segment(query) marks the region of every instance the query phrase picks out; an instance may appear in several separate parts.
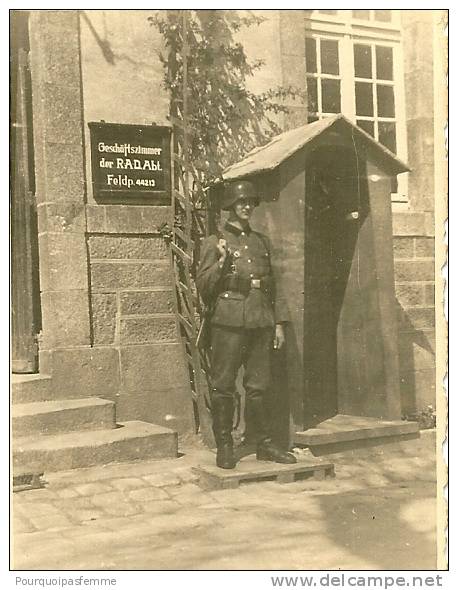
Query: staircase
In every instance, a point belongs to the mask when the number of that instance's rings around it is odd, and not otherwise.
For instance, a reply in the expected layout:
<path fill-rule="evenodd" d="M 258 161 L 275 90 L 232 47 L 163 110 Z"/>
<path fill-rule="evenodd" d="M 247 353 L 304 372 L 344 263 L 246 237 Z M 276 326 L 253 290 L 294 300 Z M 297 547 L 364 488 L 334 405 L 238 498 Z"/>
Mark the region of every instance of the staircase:
<path fill-rule="evenodd" d="M 87 398 L 52 400 L 51 380 L 50 376 L 30 375 L 13 375 L 12 398 L 13 472 L 15 477 L 27 473 L 39 473 L 80 468 L 116 462 L 177 457 L 177 433 L 167 428 L 140 421 L 116 422 L 116 406 L 114 402 L 100 398 Z"/>

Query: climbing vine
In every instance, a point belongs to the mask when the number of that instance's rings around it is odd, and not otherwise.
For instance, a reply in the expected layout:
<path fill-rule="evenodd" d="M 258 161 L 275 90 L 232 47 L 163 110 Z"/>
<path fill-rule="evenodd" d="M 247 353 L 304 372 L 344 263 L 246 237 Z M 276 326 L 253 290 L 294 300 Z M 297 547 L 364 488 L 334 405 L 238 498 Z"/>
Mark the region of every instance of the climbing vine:
<path fill-rule="evenodd" d="M 192 161 L 206 184 L 218 178 L 225 167 L 237 161 L 254 147 L 264 144 L 274 135 L 282 131 L 278 123 L 278 115 L 289 111 L 283 103 L 285 98 L 303 99 L 302 93 L 292 87 L 278 87 L 258 95 L 247 88 L 247 82 L 265 65 L 262 60 L 249 61 L 243 46 L 235 37 L 242 27 L 256 27 L 264 20 L 250 11 L 219 10 L 186 10 L 187 48 L 187 82 L 188 120 L 191 131 L 189 148 Z M 183 10 L 160 11 L 148 21 L 162 33 L 166 50 L 160 57 L 164 68 L 164 85 L 171 95 L 172 115 L 182 108 L 183 57 Z"/>

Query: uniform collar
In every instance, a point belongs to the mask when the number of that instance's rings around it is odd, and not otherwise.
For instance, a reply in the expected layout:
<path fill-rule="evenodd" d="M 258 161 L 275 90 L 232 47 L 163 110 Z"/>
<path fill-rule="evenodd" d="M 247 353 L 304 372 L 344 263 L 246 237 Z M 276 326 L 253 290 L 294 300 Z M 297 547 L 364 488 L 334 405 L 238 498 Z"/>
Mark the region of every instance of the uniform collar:
<path fill-rule="evenodd" d="M 248 224 L 245 230 L 243 230 L 228 222 L 226 222 L 224 228 L 225 230 L 230 232 L 237 236 L 240 236 L 243 232 L 248 235 L 252 231 L 250 226 Z"/>

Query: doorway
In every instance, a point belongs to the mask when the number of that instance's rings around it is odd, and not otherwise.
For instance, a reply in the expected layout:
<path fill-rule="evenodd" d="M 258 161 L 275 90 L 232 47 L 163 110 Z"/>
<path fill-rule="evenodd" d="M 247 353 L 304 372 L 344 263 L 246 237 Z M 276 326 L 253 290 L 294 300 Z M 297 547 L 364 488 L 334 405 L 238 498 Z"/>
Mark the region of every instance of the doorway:
<path fill-rule="evenodd" d="M 10 98 L 10 180 L 11 226 L 12 334 L 12 369 L 14 373 L 33 373 L 38 371 L 38 359 L 37 336 L 41 329 L 40 290 L 39 285 L 38 234 L 35 189 L 32 116 L 32 99 L 29 58 L 28 11 L 11 11 L 10 20 Z"/>
<path fill-rule="evenodd" d="M 357 248 L 359 230 L 368 213 L 368 195 L 365 181 L 364 162 L 359 161 L 354 150 L 335 145 L 317 148 L 308 155 L 306 163 L 305 229 L 304 250 L 304 354 L 303 358 L 304 374 L 304 429 L 311 428 L 341 412 L 340 393 L 343 366 L 340 360 L 342 317 L 353 314 L 352 327 L 362 328 L 362 313 L 358 277 L 356 282 L 350 280 L 354 267 L 355 260 L 359 264 Z"/>

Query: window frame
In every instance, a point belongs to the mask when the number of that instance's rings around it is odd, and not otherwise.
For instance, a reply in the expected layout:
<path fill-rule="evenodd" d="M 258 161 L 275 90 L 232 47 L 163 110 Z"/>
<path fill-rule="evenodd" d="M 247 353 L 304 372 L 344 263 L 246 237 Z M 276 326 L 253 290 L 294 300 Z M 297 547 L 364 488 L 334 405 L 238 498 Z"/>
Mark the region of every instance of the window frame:
<path fill-rule="evenodd" d="M 307 78 L 314 77 L 319 80 L 325 77 L 340 79 L 341 103 L 341 112 L 356 124 L 357 119 L 374 121 L 374 126 L 378 127 L 378 122 L 396 122 L 396 155 L 403 160 L 407 160 L 407 138 L 403 62 L 403 44 L 400 27 L 400 10 L 392 10 L 392 20 L 388 22 L 353 18 L 352 10 L 338 10 L 336 15 L 321 14 L 316 11 L 305 11 L 305 37 L 332 39 L 338 41 L 339 76 L 306 73 Z M 356 116 L 356 99 L 355 84 L 357 82 L 370 82 L 372 86 L 381 83 L 393 86 L 395 118 L 378 117 L 376 108 L 373 117 Z M 375 49 L 376 45 L 393 48 L 393 81 L 377 80 L 375 65 Z M 355 44 L 371 45 L 372 75 L 371 79 L 356 78 L 353 48 Z M 408 173 L 398 175 L 398 193 L 392 193 L 392 203 L 408 204 Z M 317 112 L 318 119 L 332 114 L 320 111 Z M 322 104 L 321 99 L 317 104 L 321 110 Z M 317 54 L 320 46 L 317 42 Z M 321 84 L 317 84 L 320 89 L 321 96 Z M 373 88 L 373 100 L 375 93 Z"/>

